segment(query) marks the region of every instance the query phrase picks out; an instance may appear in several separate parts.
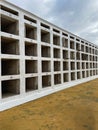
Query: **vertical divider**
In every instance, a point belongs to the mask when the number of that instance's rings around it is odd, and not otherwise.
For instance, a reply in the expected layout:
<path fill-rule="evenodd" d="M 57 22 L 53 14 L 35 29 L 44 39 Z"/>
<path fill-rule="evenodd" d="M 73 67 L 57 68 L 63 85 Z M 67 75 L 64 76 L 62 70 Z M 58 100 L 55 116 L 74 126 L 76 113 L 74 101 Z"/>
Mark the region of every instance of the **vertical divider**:
<path fill-rule="evenodd" d="M 21 95 L 25 94 L 25 49 L 24 45 L 25 47 L 24 40 L 25 29 L 24 24 L 24 15 L 21 11 L 19 14 L 19 40 L 20 54 L 20 77 L 21 75 L 20 80 L 20 93 Z"/>
<path fill-rule="evenodd" d="M 81 64 L 82 58 L 82 52 L 81 50 L 80 52 L 80 79 L 82 79 L 82 62 Z M 82 50 L 82 46 L 81 49 Z M 82 45 L 82 44 L 81 43 L 81 45 Z"/>
<path fill-rule="evenodd" d="M 52 26 L 50 29 L 50 40 L 51 48 L 50 46 L 51 50 L 51 85 L 53 89 L 54 86 L 54 70 L 53 57 L 53 35 Z"/>
<path fill-rule="evenodd" d="M 62 32 L 60 30 L 60 50 L 61 56 L 60 60 L 61 64 L 60 67 L 61 69 L 60 68 L 61 72 L 61 84 L 63 84 L 63 57 L 62 44 Z"/>
<path fill-rule="evenodd" d="M 42 74 L 41 76 L 42 70 L 42 69 L 41 65 L 42 67 L 41 62 L 41 32 L 40 21 L 38 21 L 37 26 L 37 40 L 38 44 L 37 42 L 38 46 L 38 51 L 37 49 L 38 53 L 38 91 L 40 92 L 42 89 Z"/>
<path fill-rule="evenodd" d="M 74 43 L 75 56 L 75 62 L 74 60 L 75 64 L 75 80 L 77 80 L 77 72 L 76 69 L 77 71 L 77 67 L 76 64 L 77 66 L 76 57 L 76 37 Z"/>
<path fill-rule="evenodd" d="M 71 66 L 70 53 L 70 36 L 68 34 L 68 56 L 69 68 L 69 83 L 71 80 Z"/>

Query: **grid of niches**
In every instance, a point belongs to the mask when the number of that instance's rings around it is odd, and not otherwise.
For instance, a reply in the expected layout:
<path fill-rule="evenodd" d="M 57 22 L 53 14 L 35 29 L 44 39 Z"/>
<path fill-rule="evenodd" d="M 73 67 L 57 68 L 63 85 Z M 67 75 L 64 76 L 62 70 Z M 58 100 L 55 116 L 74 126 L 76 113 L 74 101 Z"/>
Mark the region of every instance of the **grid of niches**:
<path fill-rule="evenodd" d="M 42 20 L 40 21 L 36 18 L 32 16 L 29 14 L 25 14 L 18 11 L 14 9 L 11 9 L 2 5 L 0 10 L 1 14 L 1 43 L 0 41 L 1 48 L 0 53 L 1 51 L 0 65 L 1 63 L 1 99 L 9 98 L 10 97 L 19 95 L 23 94 L 21 93 L 24 89 L 24 93 L 33 92 L 38 91 L 40 87 L 42 89 L 51 87 L 55 87 L 58 85 L 73 81 L 78 80 L 96 75 L 98 75 L 98 47 L 80 38 L 58 28 L 54 26 L 49 25 L 48 23 Z"/>

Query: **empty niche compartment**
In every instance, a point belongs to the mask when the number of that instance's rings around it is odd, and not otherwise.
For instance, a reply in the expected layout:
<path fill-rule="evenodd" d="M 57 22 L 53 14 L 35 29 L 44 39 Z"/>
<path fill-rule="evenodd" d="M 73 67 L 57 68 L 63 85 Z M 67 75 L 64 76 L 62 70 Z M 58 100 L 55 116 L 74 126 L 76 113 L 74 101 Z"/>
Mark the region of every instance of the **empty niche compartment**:
<path fill-rule="evenodd" d="M 81 45 L 81 51 L 84 52 L 84 45 Z"/>
<path fill-rule="evenodd" d="M 80 62 L 77 62 L 77 70 L 80 70 Z"/>
<path fill-rule="evenodd" d="M 51 27 L 43 23 L 41 23 L 41 26 L 47 29 L 51 29 L 49 28 Z"/>
<path fill-rule="evenodd" d="M 89 49 L 89 53 L 91 53 L 92 49 L 90 47 Z"/>
<path fill-rule="evenodd" d="M 1 65 L 2 71 L 1 69 L 2 75 L 16 75 L 20 73 L 19 70 L 19 60 L 13 59 L 2 59 L 1 61 Z"/>
<path fill-rule="evenodd" d="M 26 68 L 25 69 L 26 73 L 37 73 L 38 71 L 38 67 L 37 60 L 26 60 L 25 62 Z"/>
<path fill-rule="evenodd" d="M 55 85 L 60 84 L 61 84 L 61 74 L 54 74 L 54 83 Z"/>
<path fill-rule="evenodd" d="M 37 56 L 38 52 L 37 51 L 37 44 L 33 43 L 25 42 L 25 55 L 28 56 Z"/>
<path fill-rule="evenodd" d="M 66 48 L 68 48 L 68 39 L 64 38 L 62 38 L 62 46 Z"/>
<path fill-rule="evenodd" d="M 90 70 L 90 76 L 92 76 L 92 70 Z"/>
<path fill-rule="evenodd" d="M 81 72 L 77 72 L 77 79 L 81 79 Z"/>
<path fill-rule="evenodd" d="M 93 75 L 96 75 L 96 71 L 94 69 L 93 71 Z"/>
<path fill-rule="evenodd" d="M 14 39 L 9 38 L 1 37 L 1 53 L 3 54 L 7 54 L 18 55 L 19 53 L 19 41 Z"/>
<path fill-rule="evenodd" d="M 90 57 L 90 61 L 92 61 L 92 56 L 90 54 L 89 59 Z"/>
<path fill-rule="evenodd" d="M 85 62 L 82 62 L 82 69 L 85 69 Z"/>
<path fill-rule="evenodd" d="M 70 49 L 75 49 L 74 42 L 73 40 L 70 40 Z"/>
<path fill-rule="evenodd" d="M 60 71 L 60 61 L 54 61 L 54 71 Z"/>
<path fill-rule="evenodd" d="M 56 35 L 53 34 L 53 44 L 56 45 L 60 46 L 60 36 Z"/>
<path fill-rule="evenodd" d="M 69 63 L 64 61 L 63 64 L 63 69 L 64 71 L 67 70 L 65 71 L 69 70 Z"/>
<path fill-rule="evenodd" d="M 29 77 L 31 78 L 26 78 L 26 92 L 37 90 L 38 90 L 38 77 Z"/>
<path fill-rule="evenodd" d="M 26 24 L 25 25 L 25 37 L 28 38 L 32 39 L 37 40 L 37 28 L 33 26 Z"/>
<path fill-rule="evenodd" d="M 98 70 L 96 70 L 96 75 L 98 75 Z"/>
<path fill-rule="evenodd" d="M 63 50 L 63 59 L 69 59 L 68 55 L 68 51 L 67 50 Z"/>
<path fill-rule="evenodd" d="M 60 58 L 60 49 L 54 48 L 53 50 L 54 58 Z"/>
<path fill-rule="evenodd" d="M 89 69 L 89 63 L 86 63 L 86 69 Z"/>
<path fill-rule="evenodd" d="M 20 34 L 19 33 L 19 26 L 18 21 L 9 17 L 2 15 L 1 16 L 1 31 L 4 32 L 16 35 Z"/>
<path fill-rule="evenodd" d="M 51 75 L 46 75 L 48 76 L 42 76 L 42 88 L 50 87 L 51 85 Z"/>
<path fill-rule="evenodd" d="M 76 50 L 79 51 L 81 50 L 80 45 L 79 43 L 76 43 Z"/>
<path fill-rule="evenodd" d="M 43 30 L 41 30 L 41 41 L 43 42 L 50 43 L 50 32 Z"/>
<path fill-rule="evenodd" d="M 92 68 L 92 63 L 90 63 L 90 68 Z"/>
<path fill-rule="evenodd" d="M 51 57 L 50 51 L 50 47 L 46 46 L 41 46 L 41 56 L 44 57 Z"/>
<path fill-rule="evenodd" d="M 24 18 L 26 20 L 32 23 L 36 23 L 38 22 L 34 19 L 25 15 Z"/>
<path fill-rule="evenodd" d="M 1 6 L 1 10 L 5 11 L 18 16 L 18 12 L 9 8 L 2 5 Z"/>
<path fill-rule="evenodd" d="M 80 52 L 76 52 L 76 60 L 80 60 Z"/>
<path fill-rule="evenodd" d="M 75 62 L 71 62 L 70 64 L 71 66 L 71 70 L 75 70 Z"/>
<path fill-rule="evenodd" d="M 2 89 L 1 88 L 2 94 L 2 98 L 6 98 L 20 94 L 20 83 L 19 79 L 15 79 L 17 80 L 6 80 L 1 82 L 1 87 Z"/>
<path fill-rule="evenodd" d="M 69 73 L 64 73 L 63 76 L 63 82 L 68 82 L 69 80 Z"/>
<path fill-rule="evenodd" d="M 88 56 L 89 55 L 85 54 L 80 55 L 82 56 L 82 60 L 88 60 Z"/>
<path fill-rule="evenodd" d="M 75 80 L 75 72 L 71 72 L 71 81 Z"/>
<path fill-rule="evenodd" d="M 86 53 L 90 52 L 89 51 L 89 49 L 86 45 Z"/>
<path fill-rule="evenodd" d="M 85 78 L 85 71 L 82 71 L 82 78 Z"/>
<path fill-rule="evenodd" d="M 71 51 L 70 54 L 70 59 L 74 60 L 75 58 L 75 52 Z"/>
<path fill-rule="evenodd" d="M 86 71 L 86 77 L 89 77 L 89 71 Z"/>
<path fill-rule="evenodd" d="M 94 62 L 93 64 L 93 68 L 96 68 L 96 64 Z"/>
<path fill-rule="evenodd" d="M 51 62 L 49 61 L 42 61 L 42 72 L 51 72 Z"/>

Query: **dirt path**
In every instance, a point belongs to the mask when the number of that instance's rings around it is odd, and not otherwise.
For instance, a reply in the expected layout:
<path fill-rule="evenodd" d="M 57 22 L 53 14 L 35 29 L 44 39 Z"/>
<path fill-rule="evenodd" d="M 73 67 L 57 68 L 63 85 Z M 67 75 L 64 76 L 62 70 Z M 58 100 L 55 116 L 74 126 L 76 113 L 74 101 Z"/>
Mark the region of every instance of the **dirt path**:
<path fill-rule="evenodd" d="M 56 93 L 37 100 L 27 103 L 17 107 L 11 109 L 0 113 L 0 130 L 98 130 L 98 79 L 91 81 L 62 91 Z"/>

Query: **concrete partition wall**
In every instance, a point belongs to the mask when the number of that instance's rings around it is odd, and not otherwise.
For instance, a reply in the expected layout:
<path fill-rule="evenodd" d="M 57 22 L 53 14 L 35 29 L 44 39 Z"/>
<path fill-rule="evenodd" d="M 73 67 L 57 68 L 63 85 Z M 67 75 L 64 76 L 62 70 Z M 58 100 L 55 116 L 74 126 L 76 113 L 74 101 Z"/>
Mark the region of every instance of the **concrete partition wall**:
<path fill-rule="evenodd" d="M 0 3 L 0 69 L 0 111 L 5 110 L 12 107 L 41 97 L 50 94 L 64 89 L 75 85 L 81 83 L 94 79 L 98 77 L 98 47 L 95 45 L 71 33 L 52 24 L 38 17 L 33 14 L 26 11 L 8 2 L 1 0 Z"/>

